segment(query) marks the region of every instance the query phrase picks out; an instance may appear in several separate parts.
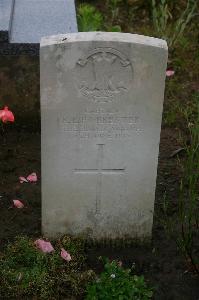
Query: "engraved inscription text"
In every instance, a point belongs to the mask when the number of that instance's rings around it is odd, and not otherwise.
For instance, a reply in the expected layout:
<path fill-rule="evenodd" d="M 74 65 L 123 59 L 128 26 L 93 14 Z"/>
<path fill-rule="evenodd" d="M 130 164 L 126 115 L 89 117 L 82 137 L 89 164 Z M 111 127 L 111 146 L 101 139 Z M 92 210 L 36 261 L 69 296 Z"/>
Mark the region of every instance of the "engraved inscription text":
<path fill-rule="evenodd" d="M 132 137 L 132 134 L 140 134 L 142 131 L 140 118 L 136 115 L 130 114 L 113 113 L 109 112 L 105 113 L 97 113 L 99 112 L 93 113 L 85 112 L 85 113 L 60 117 L 59 120 L 61 131 L 66 133 L 69 137 L 90 138 L 98 138 L 98 137 L 111 139 L 114 138 L 125 138 Z"/>

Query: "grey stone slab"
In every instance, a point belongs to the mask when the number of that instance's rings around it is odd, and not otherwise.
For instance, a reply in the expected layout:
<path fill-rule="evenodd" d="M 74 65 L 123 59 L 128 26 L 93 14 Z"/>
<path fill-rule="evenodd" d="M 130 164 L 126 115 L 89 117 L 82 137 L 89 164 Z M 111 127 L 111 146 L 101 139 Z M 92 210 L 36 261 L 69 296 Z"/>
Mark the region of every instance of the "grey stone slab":
<path fill-rule="evenodd" d="M 42 223 L 43 233 L 51 238 L 66 233 L 75 235 L 82 234 L 96 239 L 105 238 L 112 238 L 137 237 L 141 239 L 151 236 L 152 228 L 158 158 L 167 56 L 167 46 L 165 41 L 137 35 L 121 33 L 112 33 L 93 32 L 89 33 L 67 34 L 42 39 L 40 48 L 41 80 L 42 158 Z"/>
<path fill-rule="evenodd" d="M 50 35 L 63 33 L 68 32 L 77 32 L 77 27 L 75 7 L 74 0 L 15 0 L 15 3 L 13 16 L 10 43 L 39 43 L 41 38 L 41 37 Z"/>
<path fill-rule="evenodd" d="M 0 41 L 8 41 L 9 37 L 9 33 L 12 17 L 13 8 L 14 0 L 0 0 Z"/>

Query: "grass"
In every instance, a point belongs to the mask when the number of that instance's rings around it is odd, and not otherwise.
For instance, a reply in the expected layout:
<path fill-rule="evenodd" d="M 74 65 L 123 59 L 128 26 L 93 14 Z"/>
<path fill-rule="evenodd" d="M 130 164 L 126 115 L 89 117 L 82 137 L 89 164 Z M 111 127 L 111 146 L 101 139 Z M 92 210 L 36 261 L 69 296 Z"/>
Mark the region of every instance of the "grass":
<path fill-rule="evenodd" d="M 175 20 L 174 17 L 169 0 L 162 0 L 158 1 L 154 0 L 151 0 L 152 14 L 152 19 L 155 33 L 159 37 L 167 40 L 168 44 L 170 48 L 174 47 L 179 41 L 188 25 L 195 16 L 196 14 L 196 10 L 198 2 L 197 0 L 187 0 L 186 6 L 180 13 Z"/>
<path fill-rule="evenodd" d="M 86 258 L 83 249 L 83 243 L 79 240 L 70 238 L 65 236 L 62 240 L 58 240 L 54 244 L 55 251 L 51 253 L 43 253 L 35 247 L 33 240 L 27 237 L 18 237 L 15 242 L 8 245 L 4 253 L 1 253 L 0 260 L 0 298 L 5 299 L 12 298 L 37 297 L 40 299 L 55 299 L 66 296 L 69 297 L 81 297 L 84 292 L 85 287 L 95 274 L 92 270 L 85 270 L 85 262 Z M 68 263 L 60 257 L 60 248 L 63 247 L 71 254 L 72 260 Z"/>
<path fill-rule="evenodd" d="M 54 251 L 48 253 L 44 253 L 36 247 L 33 240 L 27 237 L 16 237 L 15 242 L 9 244 L 3 253 L 0 254 L 0 299 L 22 298 L 55 299 L 63 298 L 72 299 L 81 299 L 85 296 L 85 299 L 114 299 L 116 300 L 129 299 L 149 300 L 152 296 L 152 289 L 147 287 L 143 276 L 139 276 L 131 273 L 131 270 L 126 270 L 115 261 L 108 261 L 106 258 L 105 271 L 97 276 L 93 270 L 89 269 L 86 265 L 85 245 L 84 240 L 67 236 L 53 243 Z M 64 261 L 60 255 L 60 250 L 63 246 L 70 254 L 72 258 L 70 262 Z"/>

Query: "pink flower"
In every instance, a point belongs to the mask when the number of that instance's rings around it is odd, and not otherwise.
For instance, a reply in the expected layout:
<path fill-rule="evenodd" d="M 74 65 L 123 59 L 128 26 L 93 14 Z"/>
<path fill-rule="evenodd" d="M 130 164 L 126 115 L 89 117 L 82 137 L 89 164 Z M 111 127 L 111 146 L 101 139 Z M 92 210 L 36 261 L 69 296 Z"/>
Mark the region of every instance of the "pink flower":
<path fill-rule="evenodd" d="M 53 251 L 54 251 L 54 249 L 51 243 L 43 240 L 44 239 L 37 239 L 34 243 L 38 249 L 39 249 L 43 252 L 45 253 L 49 253 Z"/>
<path fill-rule="evenodd" d="M 69 253 L 63 248 L 61 248 L 61 257 L 65 260 L 69 262 L 72 258 L 71 257 Z"/>
<path fill-rule="evenodd" d="M 169 68 L 166 72 L 166 76 L 169 77 L 173 76 L 175 73 L 175 71 L 170 69 Z"/>
<path fill-rule="evenodd" d="M 16 208 L 23 208 L 24 206 L 24 204 L 19 200 L 13 200 L 13 203 Z"/>
<path fill-rule="evenodd" d="M 22 176 L 19 177 L 20 183 L 27 182 L 29 181 L 24 177 Z"/>
<path fill-rule="evenodd" d="M 30 182 L 37 182 L 37 177 L 36 173 L 30 173 L 32 174 L 28 175 L 27 180 Z"/>
<path fill-rule="evenodd" d="M 5 106 L 3 110 L 0 110 L 0 118 L 4 124 L 5 123 L 8 121 L 11 122 L 14 122 L 14 117 L 13 113 L 9 110 L 7 106 Z"/>

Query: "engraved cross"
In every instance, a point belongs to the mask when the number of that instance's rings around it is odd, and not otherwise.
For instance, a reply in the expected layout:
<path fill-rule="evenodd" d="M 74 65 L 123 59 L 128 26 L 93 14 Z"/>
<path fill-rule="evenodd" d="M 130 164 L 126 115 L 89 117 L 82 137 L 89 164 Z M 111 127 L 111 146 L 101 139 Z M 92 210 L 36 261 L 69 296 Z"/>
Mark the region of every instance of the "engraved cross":
<path fill-rule="evenodd" d="M 79 174 L 95 174 L 97 175 L 96 194 L 96 214 L 99 214 L 100 212 L 101 203 L 102 189 L 102 176 L 103 174 L 118 175 L 124 174 L 125 170 L 125 168 L 117 168 L 111 169 L 103 168 L 104 148 L 104 144 L 97 144 L 98 148 L 97 157 L 97 168 L 93 169 L 76 169 L 75 168 L 74 173 Z"/>

